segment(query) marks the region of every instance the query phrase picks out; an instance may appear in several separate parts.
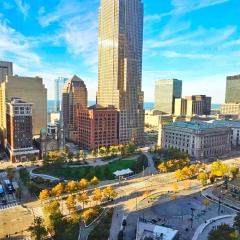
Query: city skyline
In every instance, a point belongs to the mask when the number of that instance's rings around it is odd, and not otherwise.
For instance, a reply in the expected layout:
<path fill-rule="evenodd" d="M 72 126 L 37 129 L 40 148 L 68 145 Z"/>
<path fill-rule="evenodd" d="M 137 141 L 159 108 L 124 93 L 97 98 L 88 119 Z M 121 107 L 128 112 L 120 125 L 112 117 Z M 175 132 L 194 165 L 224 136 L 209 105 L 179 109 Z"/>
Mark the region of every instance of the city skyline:
<path fill-rule="evenodd" d="M 239 74 L 239 39 L 238 18 L 239 12 L 237 0 L 181 1 L 177 0 L 163 2 L 153 1 L 145 1 L 144 38 L 143 67 L 143 89 L 145 93 L 145 101 L 153 101 L 154 84 L 156 80 L 167 78 L 183 79 L 184 89 L 183 95 L 202 94 L 213 96 L 213 103 L 223 103 L 225 96 L 225 86 L 226 76 Z M 99 0 L 90 1 L 76 1 L 56 0 L 46 3 L 16 0 L 17 1 L 4 1 L 0 4 L 2 10 L 0 14 L 0 32 L 2 37 L 0 41 L 0 59 L 14 62 L 14 74 L 26 76 L 38 76 L 43 77 L 48 89 L 52 90 L 54 86 L 54 79 L 60 76 L 69 78 L 74 74 L 80 76 L 86 83 L 89 89 L 89 99 L 94 100 L 97 87 L 97 68 L 98 14 Z M 53 99 L 53 91 L 49 91 L 49 99 Z"/>

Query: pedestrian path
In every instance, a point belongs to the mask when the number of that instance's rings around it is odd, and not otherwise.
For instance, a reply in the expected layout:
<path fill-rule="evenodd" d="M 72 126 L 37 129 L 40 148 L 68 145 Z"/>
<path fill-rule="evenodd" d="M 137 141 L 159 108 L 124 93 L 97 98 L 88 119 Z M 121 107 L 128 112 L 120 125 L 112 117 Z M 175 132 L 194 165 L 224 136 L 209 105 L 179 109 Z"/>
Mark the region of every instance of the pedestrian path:
<path fill-rule="evenodd" d="M 3 210 L 10 209 L 8 208 L 13 208 L 19 205 L 19 203 L 15 202 L 11 202 L 13 203 L 9 203 L 5 205 L 0 205 L 0 211 Z"/>

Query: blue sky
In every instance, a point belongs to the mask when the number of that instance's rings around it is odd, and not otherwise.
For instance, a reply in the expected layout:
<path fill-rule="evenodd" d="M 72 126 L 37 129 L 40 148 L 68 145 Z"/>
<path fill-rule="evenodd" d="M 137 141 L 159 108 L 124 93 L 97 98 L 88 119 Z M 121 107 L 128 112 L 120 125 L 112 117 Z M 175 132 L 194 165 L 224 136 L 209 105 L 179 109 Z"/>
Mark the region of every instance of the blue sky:
<path fill-rule="evenodd" d="M 144 0 L 145 10 L 144 33 L 143 70 L 143 89 L 145 93 L 145 101 L 152 101 L 153 97 L 155 80 L 166 78 L 178 78 L 183 80 L 183 95 L 200 94 L 207 94 L 213 96 L 213 102 L 220 103 L 224 101 L 226 75 L 240 74 L 240 0 Z M 86 82 L 89 92 L 89 100 L 95 99 L 97 85 L 97 55 L 98 27 L 98 14 L 99 0 L 0 0 L 0 59 L 14 61 L 14 73 L 19 75 L 43 77 L 48 90 L 49 99 L 53 99 L 53 80 L 59 76 L 69 77 L 74 74 L 78 75 Z"/>

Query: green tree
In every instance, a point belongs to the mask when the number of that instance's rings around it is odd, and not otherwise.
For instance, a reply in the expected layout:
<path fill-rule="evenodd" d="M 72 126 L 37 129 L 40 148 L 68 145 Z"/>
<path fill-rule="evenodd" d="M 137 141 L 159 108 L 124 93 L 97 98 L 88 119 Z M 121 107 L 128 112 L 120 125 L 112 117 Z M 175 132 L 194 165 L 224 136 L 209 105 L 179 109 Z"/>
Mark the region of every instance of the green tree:
<path fill-rule="evenodd" d="M 240 233 L 240 212 L 238 212 L 234 220 L 234 225 L 233 225 L 236 230 Z"/>
<path fill-rule="evenodd" d="M 208 240 L 237 240 L 237 235 L 234 228 L 231 228 L 229 225 L 225 224 L 221 224 L 223 225 L 219 225 L 216 229 L 211 230 L 211 231 L 208 236 Z"/>
<path fill-rule="evenodd" d="M 30 226 L 28 230 L 31 232 L 31 237 L 36 240 L 42 240 L 46 239 L 47 235 L 47 231 L 43 224 L 43 222 L 42 218 L 38 217 L 37 216 L 34 220 L 34 222 L 32 226 Z"/>

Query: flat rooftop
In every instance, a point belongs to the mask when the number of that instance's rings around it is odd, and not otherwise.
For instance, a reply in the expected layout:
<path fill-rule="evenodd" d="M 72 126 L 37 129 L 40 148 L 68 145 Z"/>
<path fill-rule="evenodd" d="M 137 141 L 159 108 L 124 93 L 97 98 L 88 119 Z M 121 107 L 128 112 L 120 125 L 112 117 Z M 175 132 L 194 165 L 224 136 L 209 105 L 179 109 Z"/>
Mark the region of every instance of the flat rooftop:
<path fill-rule="evenodd" d="M 213 129 L 217 128 L 228 127 L 221 124 L 216 124 L 204 122 L 190 121 L 192 122 L 174 122 L 164 126 L 166 127 L 164 128 L 182 128 L 194 130 L 202 130 Z"/>

